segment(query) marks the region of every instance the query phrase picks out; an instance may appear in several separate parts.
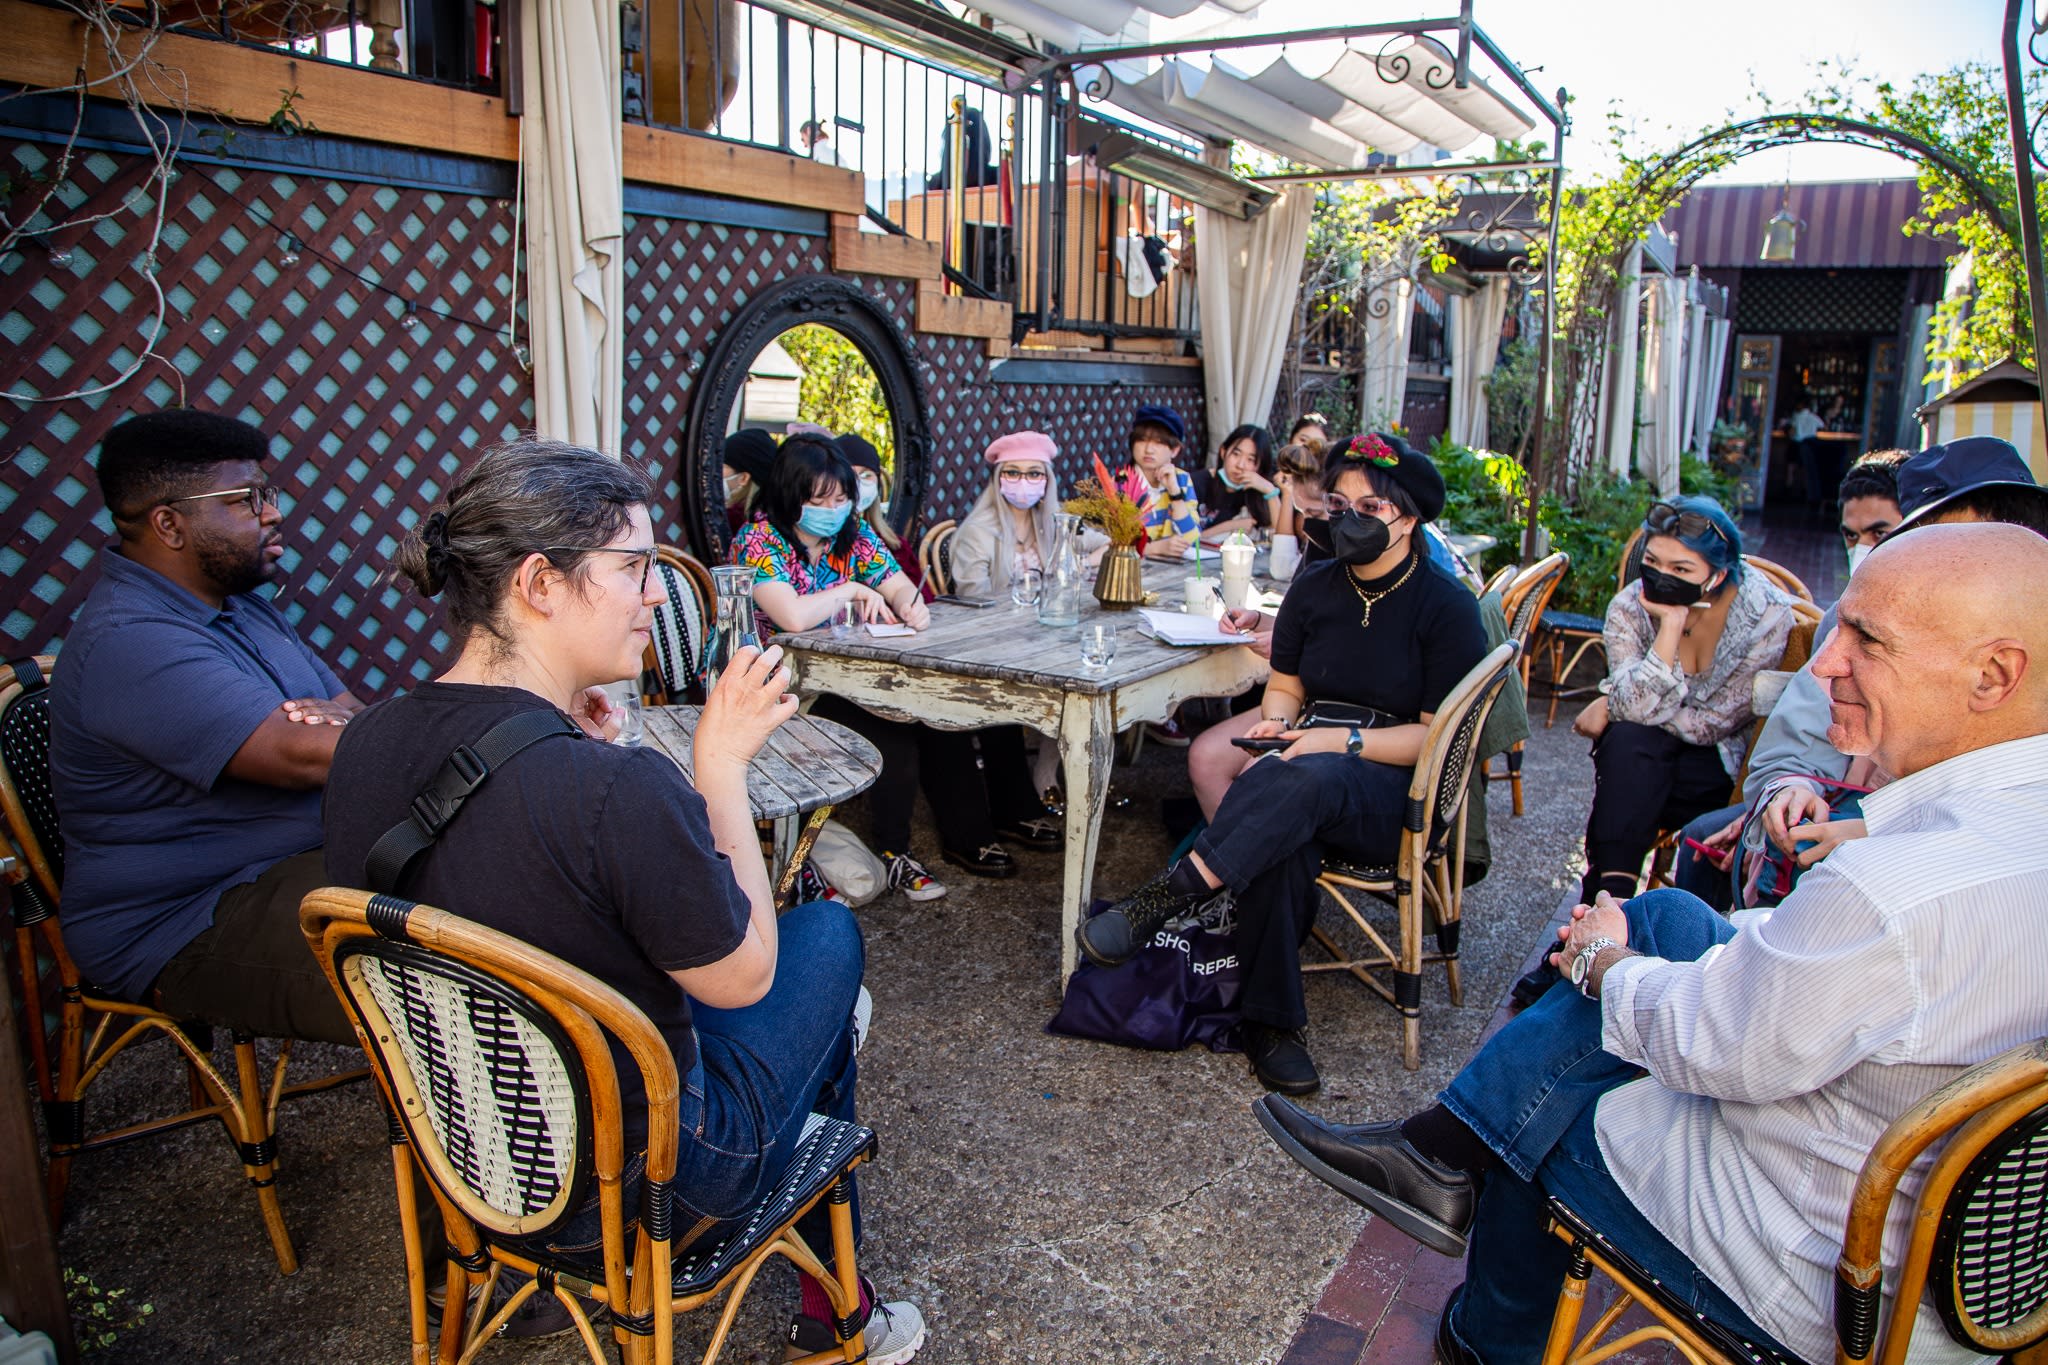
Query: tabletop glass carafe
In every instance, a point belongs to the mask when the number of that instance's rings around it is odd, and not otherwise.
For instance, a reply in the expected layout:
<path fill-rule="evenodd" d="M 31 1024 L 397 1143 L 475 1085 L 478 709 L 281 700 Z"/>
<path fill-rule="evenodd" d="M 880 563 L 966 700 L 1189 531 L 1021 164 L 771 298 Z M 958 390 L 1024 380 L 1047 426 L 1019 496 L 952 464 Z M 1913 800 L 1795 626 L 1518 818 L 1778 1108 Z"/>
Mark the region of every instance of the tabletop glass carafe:
<path fill-rule="evenodd" d="M 1042 577 L 1037 612 L 1040 625 L 1063 627 L 1079 624 L 1082 605 L 1091 585 L 1080 551 L 1080 517 L 1056 513 L 1051 519 L 1053 527 L 1051 548 L 1042 558 Z"/>
<path fill-rule="evenodd" d="M 752 594 L 756 571 L 751 565 L 716 566 L 710 570 L 714 581 L 713 612 L 702 656 L 700 680 L 707 695 L 741 647 L 761 647 Z"/>

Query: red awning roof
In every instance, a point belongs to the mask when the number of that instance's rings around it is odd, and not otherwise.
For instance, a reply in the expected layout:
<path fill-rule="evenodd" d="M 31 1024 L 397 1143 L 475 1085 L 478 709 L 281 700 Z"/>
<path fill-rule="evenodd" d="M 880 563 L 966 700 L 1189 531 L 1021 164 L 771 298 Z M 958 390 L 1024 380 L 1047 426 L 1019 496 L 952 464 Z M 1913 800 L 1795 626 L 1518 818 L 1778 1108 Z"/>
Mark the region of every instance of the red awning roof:
<path fill-rule="evenodd" d="M 1677 239 L 1679 267 L 1806 268 L 1944 266 L 1955 243 L 1949 237 L 1904 236 L 1900 228 L 1918 209 L 1919 191 L 1913 179 L 1794 184 L 1789 191 L 1790 210 L 1807 223 L 1799 236 L 1796 261 L 1774 264 L 1758 260 L 1766 223 L 1779 210 L 1783 188 L 1778 185 L 1705 186 L 1694 189 L 1661 223 Z"/>

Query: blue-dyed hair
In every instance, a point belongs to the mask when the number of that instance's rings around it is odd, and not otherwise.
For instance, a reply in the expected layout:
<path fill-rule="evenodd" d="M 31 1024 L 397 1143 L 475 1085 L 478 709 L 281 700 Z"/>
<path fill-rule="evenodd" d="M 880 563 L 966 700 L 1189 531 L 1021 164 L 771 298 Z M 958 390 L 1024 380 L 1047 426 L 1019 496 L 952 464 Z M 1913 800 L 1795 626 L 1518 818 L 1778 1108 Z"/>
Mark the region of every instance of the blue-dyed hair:
<path fill-rule="evenodd" d="M 1688 549 L 1697 554 L 1715 571 L 1728 571 L 1728 582 L 1739 582 L 1743 574 L 1741 530 L 1718 502 L 1711 498 L 1698 495 L 1680 495 L 1662 501 L 1682 515 L 1692 515 L 1704 518 L 1712 527 L 1690 535 L 1669 531 L 1657 531 L 1645 520 L 1645 535 L 1670 534 Z"/>

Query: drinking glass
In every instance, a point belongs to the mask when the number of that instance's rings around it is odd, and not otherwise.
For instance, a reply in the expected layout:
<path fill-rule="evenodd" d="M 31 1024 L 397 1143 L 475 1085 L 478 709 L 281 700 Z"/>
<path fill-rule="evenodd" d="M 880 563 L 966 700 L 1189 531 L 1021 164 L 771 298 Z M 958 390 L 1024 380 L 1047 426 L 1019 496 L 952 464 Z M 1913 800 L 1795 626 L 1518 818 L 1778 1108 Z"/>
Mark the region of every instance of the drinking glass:
<path fill-rule="evenodd" d="M 638 748 L 644 743 L 644 730 L 643 705 L 636 679 L 609 685 L 606 690 L 620 710 L 621 729 L 611 742 L 621 747 Z"/>
<path fill-rule="evenodd" d="M 1042 572 L 1036 569 L 1022 569 L 1013 574 L 1010 589 L 1010 595 L 1014 605 L 1030 609 L 1038 604 L 1042 589 Z"/>
<path fill-rule="evenodd" d="M 1117 633 L 1114 625 L 1100 622 L 1088 622 L 1080 627 L 1080 661 L 1085 672 L 1096 673 L 1106 672 L 1115 657 L 1117 645 Z"/>
<path fill-rule="evenodd" d="M 836 605 L 830 619 L 830 636 L 835 639 L 851 639 L 858 633 L 861 623 L 858 605 L 853 600 L 845 600 Z"/>

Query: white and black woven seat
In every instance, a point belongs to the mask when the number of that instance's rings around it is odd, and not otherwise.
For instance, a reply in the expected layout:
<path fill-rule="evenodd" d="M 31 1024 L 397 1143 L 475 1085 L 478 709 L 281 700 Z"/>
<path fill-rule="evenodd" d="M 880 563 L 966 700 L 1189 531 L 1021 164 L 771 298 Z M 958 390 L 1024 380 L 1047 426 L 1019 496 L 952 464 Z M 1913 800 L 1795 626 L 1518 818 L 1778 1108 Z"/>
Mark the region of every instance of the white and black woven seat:
<path fill-rule="evenodd" d="M 650 648 L 657 676 L 670 702 L 681 702 L 696 684 L 706 637 L 703 602 L 693 577 L 677 563 L 662 558 L 653 569 L 663 591 L 662 600 L 654 609 Z"/>
<path fill-rule="evenodd" d="M 672 1277 L 674 1293 L 681 1295 L 706 1291 L 725 1278 L 738 1264 L 837 1182 L 857 1159 L 873 1159 L 877 1148 L 876 1134 L 864 1126 L 813 1114 L 807 1121 L 794 1156 L 774 1190 L 755 1206 L 746 1225 L 716 1246 L 690 1253 L 674 1262 Z"/>
<path fill-rule="evenodd" d="M 435 1249 L 421 1247 L 405 1187 L 414 1161 L 456 1216 L 447 1219 L 448 1302 L 461 1302 L 473 1281 L 508 1270 L 524 1278 L 488 1320 L 445 1321 L 441 1349 L 459 1354 L 479 1345 L 535 1293 L 552 1293 L 575 1319 L 594 1360 L 602 1361 L 587 1302 L 609 1309 L 612 1336 L 628 1365 L 666 1357 L 676 1315 L 727 1295 L 704 1360 L 716 1359 L 748 1287 L 765 1259 L 778 1254 L 824 1282 L 840 1308 L 846 1340 L 807 1361 L 860 1359 L 849 1172 L 876 1152 L 875 1134 L 859 1125 L 812 1115 L 786 1168 L 737 1230 L 715 1244 L 677 1246 L 676 1209 L 689 1195 L 675 1186 L 679 1081 L 669 1044 L 643 1013 L 607 984 L 519 940 L 440 910 L 391 897 L 329 887 L 306 897 L 300 922 L 358 1030 L 393 1113 L 409 1275 L 422 1284 Z M 630 1153 L 619 1075 L 636 1068 L 644 1095 L 644 1147 Z M 834 1271 L 824 1269 L 825 1248 L 807 1247 L 793 1225 L 822 1200 L 829 1206 Z M 413 1295 L 415 1358 L 427 1352 L 424 1297 Z"/>
<path fill-rule="evenodd" d="M 1396 878 L 1396 870 L 1392 864 L 1371 864 L 1352 862 L 1334 858 L 1326 858 L 1322 865 L 1322 876 L 1341 877 L 1367 883 L 1386 884 L 1390 889 Z"/>

